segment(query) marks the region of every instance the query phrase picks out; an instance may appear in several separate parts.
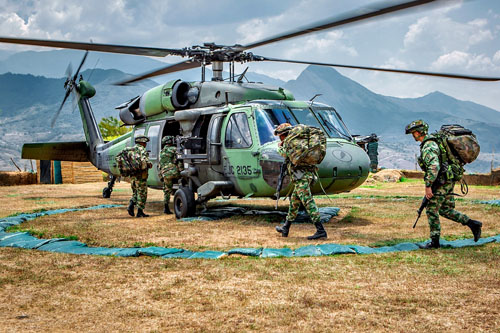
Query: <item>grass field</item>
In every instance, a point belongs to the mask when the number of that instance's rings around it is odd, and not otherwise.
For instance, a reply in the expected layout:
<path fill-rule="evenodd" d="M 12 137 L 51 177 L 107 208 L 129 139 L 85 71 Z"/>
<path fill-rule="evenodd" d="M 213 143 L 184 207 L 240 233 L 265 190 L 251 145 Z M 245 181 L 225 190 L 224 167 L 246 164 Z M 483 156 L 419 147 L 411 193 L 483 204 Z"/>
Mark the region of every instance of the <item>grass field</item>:
<path fill-rule="evenodd" d="M 477 331 L 500 332 L 500 243 L 473 248 L 430 250 L 372 255 L 346 255 L 323 257 L 261 259 L 231 256 L 216 260 L 163 259 L 146 257 L 122 258 L 60 254 L 0 247 L 0 331 L 122 331 L 126 332 L 207 331 Z M 218 221 L 177 222 L 174 217 L 162 215 L 162 191 L 150 190 L 146 210 L 152 217 L 145 219 L 130 218 L 124 208 L 68 213 L 40 218 L 20 225 L 16 230 L 27 230 L 40 237 L 71 237 L 92 246 L 151 246 L 180 247 L 192 250 L 228 250 L 235 247 L 297 247 L 312 244 L 304 238 L 315 231 L 311 224 L 292 225 L 289 238 L 281 238 L 274 230 L 277 220 L 261 217 L 237 217 Z M 411 229 L 423 190 L 422 181 L 410 181 L 399 183 L 369 183 L 351 192 L 317 200 L 319 205 L 341 207 L 340 215 L 325 225 L 329 239 L 319 242 L 378 246 L 428 239 L 428 227 L 424 213 L 416 229 Z M 110 199 L 100 199 L 103 184 L 0 187 L 0 217 L 46 209 L 85 207 L 106 203 L 127 204 L 131 192 L 127 183 L 118 184 Z M 500 199 L 500 187 L 471 186 L 469 196 L 457 201 L 457 209 L 483 222 L 483 237 L 500 234 L 500 208 L 477 203 L 477 200 Z M 442 218 L 442 234 L 448 239 L 471 238 L 470 229 Z M 210 201 L 210 206 L 232 204 L 273 209 L 273 200 Z M 285 211 L 287 202 L 282 202 L 279 207 Z"/>

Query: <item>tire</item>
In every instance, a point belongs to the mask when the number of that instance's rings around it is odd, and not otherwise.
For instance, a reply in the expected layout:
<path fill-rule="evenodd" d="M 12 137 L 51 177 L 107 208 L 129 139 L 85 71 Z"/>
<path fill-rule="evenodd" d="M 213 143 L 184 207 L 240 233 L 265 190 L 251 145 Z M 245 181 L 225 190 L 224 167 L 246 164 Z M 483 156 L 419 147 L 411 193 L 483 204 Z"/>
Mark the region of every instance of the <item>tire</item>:
<path fill-rule="evenodd" d="M 110 198 L 111 194 L 112 191 L 107 187 L 106 186 L 103 190 L 102 194 L 103 198 Z"/>
<path fill-rule="evenodd" d="M 181 187 L 174 193 L 173 203 L 175 215 L 177 219 L 178 219 L 195 215 L 195 210 L 196 206 L 193 192 L 189 188 L 185 187 Z"/>

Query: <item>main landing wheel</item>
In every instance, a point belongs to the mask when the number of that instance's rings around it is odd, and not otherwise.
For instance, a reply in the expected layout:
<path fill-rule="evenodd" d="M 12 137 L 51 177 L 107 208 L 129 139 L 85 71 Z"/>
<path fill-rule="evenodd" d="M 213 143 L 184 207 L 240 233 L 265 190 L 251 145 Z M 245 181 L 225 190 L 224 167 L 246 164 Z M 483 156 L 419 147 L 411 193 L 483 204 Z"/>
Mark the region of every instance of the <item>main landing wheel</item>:
<path fill-rule="evenodd" d="M 196 206 L 193 192 L 187 187 L 180 187 L 174 194 L 173 202 L 175 215 L 177 219 L 192 216 L 194 215 Z"/>

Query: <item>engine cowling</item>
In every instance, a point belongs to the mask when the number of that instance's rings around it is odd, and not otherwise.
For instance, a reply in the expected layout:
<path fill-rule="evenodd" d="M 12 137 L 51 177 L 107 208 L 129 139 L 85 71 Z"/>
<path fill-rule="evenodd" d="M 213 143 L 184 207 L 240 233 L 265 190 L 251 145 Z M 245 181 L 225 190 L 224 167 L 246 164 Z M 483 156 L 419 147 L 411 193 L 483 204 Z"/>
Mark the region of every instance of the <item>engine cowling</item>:
<path fill-rule="evenodd" d="M 147 91 L 141 96 L 123 104 L 117 107 L 120 111 L 120 118 L 125 124 L 132 125 L 137 124 L 143 121 L 148 117 L 156 115 L 165 112 L 173 112 L 177 110 L 181 110 L 196 102 L 199 91 L 198 87 L 193 87 L 187 82 L 180 80 L 174 80 L 166 83 L 166 84 L 155 87 Z"/>

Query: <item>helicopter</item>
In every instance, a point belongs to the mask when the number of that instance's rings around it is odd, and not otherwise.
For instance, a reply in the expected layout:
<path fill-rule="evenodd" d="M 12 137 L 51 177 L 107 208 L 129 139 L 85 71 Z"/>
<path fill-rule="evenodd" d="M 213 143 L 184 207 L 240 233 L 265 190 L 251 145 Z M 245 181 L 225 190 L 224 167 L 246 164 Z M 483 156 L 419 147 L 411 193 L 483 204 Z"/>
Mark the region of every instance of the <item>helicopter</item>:
<path fill-rule="evenodd" d="M 121 176 L 114 158 L 123 148 L 134 146 L 135 136 L 146 135 L 150 139 L 146 148 L 153 166 L 149 170 L 147 183 L 149 187 L 160 189 L 163 184 L 159 176 L 159 158 L 162 138 L 167 135 L 176 137 L 178 159 L 184 163 L 184 169 L 175 188 L 173 203 L 176 218 L 196 215 L 196 207 L 215 197 L 274 197 L 283 157 L 278 154 L 278 139 L 272 132 L 280 123 L 301 124 L 318 127 L 325 132 L 327 139 L 327 154 L 318 167 L 318 180 L 311 189 L 312 194 L 334 194 L 352 190 L 364 183 L 369 173 L 369 158 L 350 133 L 341 116 L 334 107 L 313 101 L 297 101 L 289 90 L 257 83 L 244 82 L 246 71 L 236 75 L 234 64 L 261 61 L 282 62 L 432 76 L 483 81 L 499 81 L 499 78 L 357 66 L 273 58 L 253 54 L 247 50 L 261 46 L 415 7 L 440 2 L 440 0 L 415 0 L 393 4 L 383 3 L 318 22 L 301 28 L 245 45 L 222 45 L 211 43 L 176 49 L 33 39 L 0 37 L 0 42 L 82 50 L 86 52 L 75 74 L 68 71 L 63 102 L 53 118 L 53 124 L 70 94 L 75 96 L 80 113 L 86 141 L 77 142 L 25 143 L 22 149 L 22 158 L 29 159 L 72 161 L 90 161 L 94 166 L 110 175 L 110 181 L 103 191 L 103 197 L 110 198 L 116 178 Z M 201 67 L 201 80 L 194 82 L 172 80 L 149 90 L 116 107 L 123 124 L 133 127 L 132 131 L 108 142 L 103 140 L 89 100 L 96 94 L 95 88 L 79 74 L 89 51 L 94 51 L 162 57 L 167 56 L 187 57 L 187 60 L 117 82 L 118 85 L 125 85 L 156 76 Z M 282 184 L 281 197 L 289 192 L 290 180 L 287 176 Z M 229 78 L 225 81 L 223 77 L 224 64 L 229 64 Z M 212 66 L 212 79 L 207 81 L 206 66 Z"/>

